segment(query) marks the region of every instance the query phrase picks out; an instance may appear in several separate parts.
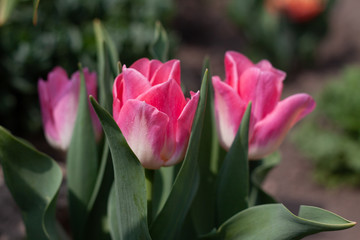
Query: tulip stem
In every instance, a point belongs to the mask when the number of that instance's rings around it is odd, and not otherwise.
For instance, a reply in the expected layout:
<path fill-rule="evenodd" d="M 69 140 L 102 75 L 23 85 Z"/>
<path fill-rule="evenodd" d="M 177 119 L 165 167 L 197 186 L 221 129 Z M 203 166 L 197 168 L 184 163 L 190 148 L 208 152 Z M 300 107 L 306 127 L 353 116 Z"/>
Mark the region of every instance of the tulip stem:
<path fill-rule="evenodd" d="M 145 169 L 146 184 L 147 198 L 147 208 L 148 224 L 150 224 L 152 219 L 152 200 L 153 188 L 154 174 L 154 170 L 149 169 Z"/>

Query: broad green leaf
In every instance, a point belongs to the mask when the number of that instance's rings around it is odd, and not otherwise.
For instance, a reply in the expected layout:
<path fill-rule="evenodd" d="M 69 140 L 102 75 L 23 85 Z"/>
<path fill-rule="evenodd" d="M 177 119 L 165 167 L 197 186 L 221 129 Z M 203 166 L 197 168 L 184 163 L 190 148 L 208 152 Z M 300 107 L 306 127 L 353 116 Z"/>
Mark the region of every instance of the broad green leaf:
<path fill-rule="evenodd" d="M 108 140 L 113 162 L 115 182 L 114 180 L 116 201 L 115 203 L 118 228 L 120 239 L 150 239 L 147 223 L 147 210 L 146 191 L 144 170 L 139 161 L 128 145 L 119 128 L 110 114 L 97 103 L 94 98 L 90 97 L 93 106 L 99 118 L 104 130 L 107 140 Z"/>
<path fill-rule="evenodd" d="M 191 212 L 192 220 L 195 226 L 196 232 L 200 235 L 207 233 L 216 226 L 215 210 L 216 204 L 216 178 L 218 171 L 218 157 L 219 145 L 216 132 L 216 127 L 213 102 L 213 89 L 212 84 L 208 84 L 208 89 L 207 102 L 205 111 L 204 124 L 202 133 L 200 143 L 200 148 L 199 152 L 201 153 L 198 158 L 200 174 L 200 185 L 191 207 Z M 203 72 L 205 72 L 205 69 L 209 69 L 209 60 L 205 58 Z M 211 74 L 209 70 L 208 78 L 207 82 L 211 82 Z"/>
<path fill-rule="evenodd" d="M 315 207 L 305 206 L 301 206 L 299 216 L 293 214 L 281 204 L 268 204 L 249 208 L 237 214 L 224 223 L 215 231 L 203 237 L 202 239 L 247 240 L 256 240 L 260 239 L 277 240 L 291 240 L 300 239 L 304 237 L 318 232 L 340 230 L 352 227 L 357 223 L 349 221 L 331 212 Z"/>
<path fill-rule="evenodd" d="M 21 212 L 25 226 L 27 235 L 27 239 L 31 240 L 54 239 L 62 239 L 58 233 L 55 215 L 55 206 L 57 195 L 62 179 L 62 175 L 60 167 L 49 157 L 36 150 L 30 145 L 24 141 L 17 138 L 10 134 L 7 130 L 0 126 L 0 159 L 4 174 L 5 182 L 11 193 Z"/>
<path fill-rule="evenodd" d="M 251 175 L 251 187 L 249 199 L 249 205 L 252 206 L 271 203 L 276 203 L 277 201 L 262 189 L 262 184 L 266 178 L 267 174 L 277 165 L 280 163 L 280 156 L 279 152 L 276 152 L 262 160 L 250 161 L 250 169 L 253 165 L 253 171 L 250 171 Z"/>
<path fill-rule="evenodd" d="M 150 232 L 153 239 L 161 240 L 164 239 L 176 239 L 181 229 L 186 216 L 197 191 L 199 183 L 199 177 L 198 160 L 201 134 L 203 127 L 204 115 L 206 104 L 208 85 L 207 71 L 205 72 L 202 85 L 200 92 L 200 97 L 196 113 L 194 118 L 193 125 L 186 154 L 183 163 L 174 183 L 173 187 L 165 204 L 159 214 L 150 226 Z"/>
<path fill-rule="evenodd" d="M 98 168 L 97 149 L 94 131 L 90 113 L 84 76 L 81 69 L 80 77 L 81 81 L 78 111 L 74 129 L 70 146 L 67 155 L 67 179 L 69 198 L 70 221 L 73 233 L 74 239 L 82 239 L 85 225 L 89 211 L 88 208 L 96 181 Z"/>
<path fill-rule="evenodd" d="M 120 239 L 121 239 L 121 234 L 120 236 L 119 228 L 120 224 L 117 217 L 117 205 L 116 207 L 117 202 L 115 190 L 115 185 L 113 185 L 111 189 L 108 201 L 108 206 L 109 226 L 111 235 L 111 239 L 115 240 Z"/>
<path fill-rule="evenodd" d="M 16 5 L 18 1 L 16 0 L 0 0 L 0 26 L 1 26 L 6 22 L 10 15 Z"/>
<path fill-rule="evenodd" d="M 163 62 L 164 62 L 168 59 L 169 49 L 169 42 L 167 34 L 164 28 L 160 22 L 156 22 L 155 28 L 154 37 L 153 41 L 150 47 L 150 53 L 154 59 L 157 59 Z"/>
<path fill-rule="evenodd" d="M 33 0 L 33 25 L 37 25 L 38 13 L 38 11 L 40 0 Z"/>
<path fill-rule="evenodd" d="M 235 138 L 225 158 L 218 177 L 217 194 L 217 199 L 218 223 L 221 224 L 236 213 L 245 209 L 248 207 L 249 181 L 248 152 L 248 133 L 251 110 L 251 103 L 249 103 Z"/>
<path fill-rule="evenodd" d="M 98 172 L 96 181 L 88 207 L 88 209 L 90 212 L 87 223 L 86 228 L 85 238 L 97 240 L 98 239 L 110 239 L 108 221 L 108 200 L 110 192 L 111 187 L 114 181 L 112 161 L 111 158 L 107 141 L 105 138 L 103 149 L 103 154 L 101 160 L 100 167 Z"/>
<path fill-rule="evenodd" d="M 96 19 L 93 23 L 96 40 L 97 48 L 98 77 L 99 83 L 99 101 L 102 106 L 104 106 L 107 111 L 111 111 L 112 105 L 112 87 L 114 79 L 117 75 L 118 64 L 117 64 L 119 59 L 118 54 L 116 47 L 107 31 L 103 27 L 100 20 Z"/>

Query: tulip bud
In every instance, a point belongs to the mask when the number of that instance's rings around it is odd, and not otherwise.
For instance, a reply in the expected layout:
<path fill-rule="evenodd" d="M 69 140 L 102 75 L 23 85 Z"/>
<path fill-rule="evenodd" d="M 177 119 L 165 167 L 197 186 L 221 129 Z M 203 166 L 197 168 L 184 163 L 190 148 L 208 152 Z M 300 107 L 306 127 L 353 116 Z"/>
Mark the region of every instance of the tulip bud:
<path fill-rule="evenodd" d="M 189 140 L 193 120 L 196 110 L 199 97 L 199 92 L 195 93 L 191 93 L 191 98 L 186 100 L 180 86 L 180 64 L 178 60 L 171 60 L 165 63 L 155 60 L 149 60 L 144 58 L 137 61 L 128 68 L 123 67 L 123 71 L 115 80 L 113 90 L 113 116 L 129 145 L 144 167 L 152 169 L 157 169 L 163 166 L 173 165 L 179 162 L 183 159 Z"/>
<path fill-rule="evenodd" d="M 71 139 L 76 119 L 78 107 L 80 90 L 80 73 L 78 72 L 74 73 L 69 80 L 65 70 L 60 67 L 56 67 L 48 74 L 47 81 L 40 79 L 38 82 L 38 90 L 42 115 L 42 119 L 46 138 L 50 145 L 57 149 L 66 150 L 68 149 Z M 90 73 L 87 68 L 83 69 L 86 87 L 88 94 L 93 95 L 96 99 L 97 93 L 96 73 Z M 95 113 L 91 107 L 90 111 L 93 122 L 95 133 L 97 140 L 101 135 L 102 129 Z"/>
<path fill-rule="evenodd" d="M 301 119 L 311 112 L 315 108 L 315 103 L 312 97 L 306 94 L 297 94 L 280 101 L 281 94 L 285 77 L 285 73 L 276 69 L 267 61 L 263 60 L 254 65 L 250 60 L 240 53 L 230 51 L 225 54 L 225 64 L 226 78 L 224 82 L 216 75 L 212 79 L 215 95 L 215 110 L 217 126 L 217 130 L 221 145 L 228 151 L 234 139 L 244 113 L 249 102 L 252 101 L 252 107 L 249 130 L 249 151 L 248 155 L 249 159 L 259 159 L 264 157 L 277 149 L 282 142 L 289 130 Z"/>

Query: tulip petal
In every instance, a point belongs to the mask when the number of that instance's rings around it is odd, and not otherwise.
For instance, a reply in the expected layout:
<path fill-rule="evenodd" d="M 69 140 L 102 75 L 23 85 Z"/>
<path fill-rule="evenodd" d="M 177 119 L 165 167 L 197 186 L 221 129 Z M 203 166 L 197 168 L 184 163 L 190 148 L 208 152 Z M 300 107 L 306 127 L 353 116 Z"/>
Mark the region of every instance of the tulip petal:
<path fill-rule="evenodd" d="M 169 117 L 169 126 L 166 133 L 167 137 L 166 146 L 163 148 L 166 149 L 166 153 L 163 153 L 164 157 L 166 154 L 167 158 L 165 159 L 170 159 L 172 155 L 176 148 L 176 136 L 177 120 L 186 104 L 186 100 L 180 87 L 175 80 L 171 79 L 164 83 L 154 86 L 148 91 L 136 98 L 140 101 L 144 101 L 148 104 L 154 107 L 165 114 Z"/>
<path fill-rule="evenodd" d="M 125 102 L 129 99 L 134 99 L 138 97 L 141 94 L 147 91 L 151 86 L 148 80 L 139 72 L 133 69 L 129 68 L 124 70 L 123 75 L 123 88 L 122 101 Z"/>
<path fill-rule="evenodd" d="M 176 122 L 186 104 L 185 98 L 180 86 L 173 78 L 168 81 L 154 86 L 148 91 L 139 96 L 138 96 L 137 100 L 144 101 L 148 104 L 152 105 L 160 111 L 168 115 L 170 122 Z"/>
<path fill-rule="evenodd" d="M 161 112 L 154 107 L 142 101 L 134 100 L 128 100 L 124 105 L 120 112 L 118 119 L 115 119 L 129 145 L 142 164 L 145 168 L 156 169 L 160 168 L 164 163 L 165 159 L 162 158 L 162 154 L 164 146 L 167 140 L 167 135 L 166 135 L 169 119 L 167 115 Z"/>
<path fill-rule="evenodd" d="M 148 79 L 151 79 L 153 75 L 159 67 L 160 67 L 162 63 L 158 60 L 154 59 L 155 60 L 150 60 L 146 58 L 142 58 L 133 63 L 130 67 L 131 68 L 135 69 L 138 71 Z"/>
<path fill-rule="evenodd" d="M 95 72 L 89 72 L 88 68 L 83 68 L 82 70 L 83 72 L 86 85 L 86 87 L 88 95 L 92 95 L 96 100 L 97 96 L 97 76 Z M 80 72 L 78 71 L 71 76 L 71 81 L 73 81 L 77 83 L 78 85 L 80 82 Z"/>
<path fill-rule="evenodd" d="M 285 99 L 278 104 L 274 110 L 262 120 L 256 123 L 254 130 L 249 142 L 249 159 L 259 159 L 274 151 L 281 144 L 287 133 L 296 123 L 312 111 L 315 107 L 315 103 L 312 97 L 306 94 L 296 94 Z"/>
<path fill-rule="evenodd" d="M 192 94 L 191 98 L 187 103 L 178 119 L 177 123 L 176 138 L 176 148 L 174 153 L 170 159 L 165 163 L 165 166 L 168 166 L 173 165 L 181 161 L 183 158 L 185 154 L 189 139 L 191 132 L 193 120 L 195 115 L 199 99 L 199 91 L 193 94 Z"/>
<path fill-rule="evenodd" d="M 238 89 L 238 86 L 240 77 L 245 70 L 250 67 L 254 66 L 254 64 L 245 56 L 244 55 L 234 51 L 227 51 L 225 55 L 225 59 L 224 61 L 225 63 L 226 83 L 234 88 L 234 89 Z"/>
<path fill-rule="evenodd" d="M 180 87 L 180 77 L 181 79 L 180 72 L 180 61 L 175 59 L 164 63 L 164 64 L 159 67 L 152 77 L 150 81 L 150 82 L 152 86 L 166 82 L 170 79 L 174 79 Z"/>
<path fill-rule="evenodd" d="M 66 72 L 63 68 L 59 67 L 55 67 L 48 75 L 47 77 L 47 81 L 46 85 L 48 94 L 49 94 L 50 98 L 49 98 L 52 103 L 57 101 L 61 96 L 62 94 L 69 84 L 68 76 Z"/>
<path fill-rule="evenodd" d="M 52 116 L 52 109 L 51 102 L 48 91 L 47 83 L 43 80 L 39 80 L 38 85 L 38 89 L 40 104 L 42 115 L 42 120 L 45 132 L 45 136 L 50 144 L 55 147 L 56 146 L 56 142 L 58 142 L 60 137 L 55 126 L 53 114 Z"/>
<path fill-rule="evenodd" d="M 239 126 L 241 122 L 242 117 L 246 109 L 246 104 L 242 100 L 237 93 L 232 87 L 225 83 L 221 81 L 219 77 L 215 76 L 212 79 L 215 95 L 215 114 L 217 125 L 217 129 L 220 143 L 225 149 L 229 149 L 234 139 Z"/>
<path fill-rule="evenodd" d="M 272 71 L 262 70 L 256 67 L 251 67 L 244 71 L 240 79 L 239 87 L 238 91 L 241 98 L 246 102 L 252 102 L 252 114 L 255 119 L 253 120 L 258 121 L 262 119 L 274 109 L 280 99 L 283 85 L 282 86 L 283 77 L 277 74 Z"/>
<path fill-rule="evenodd" d="M 255 65 L 261 69 L 261 70 L 266 71 L 270 71 L 276 75 L 282 82 L 285 79 L 286 75 L 286 73 L 273 67 L 271 63 L 267 60 L 262 60 Z"/>

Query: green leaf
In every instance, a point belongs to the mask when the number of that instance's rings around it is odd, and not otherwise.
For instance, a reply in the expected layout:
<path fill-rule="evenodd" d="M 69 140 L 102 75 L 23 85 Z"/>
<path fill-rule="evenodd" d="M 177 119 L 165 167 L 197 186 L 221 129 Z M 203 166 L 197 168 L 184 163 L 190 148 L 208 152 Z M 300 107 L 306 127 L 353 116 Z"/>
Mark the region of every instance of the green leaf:
<path fill-rule="evenodd" d="M 175 239 L 181 230 L 183 223 L 197 191 L 199 183 L 199 177 L 198 160 L 201 134 L 203 129 L 204 114 L 206 105 L 208 82 L 207 72 L 205 72 L 202 85 L 200 92 L 200 97 L 196 113 L 194 119 L 188 147 L 182 166 L 175 180 L 174 184 L 167 200 L 164 206 L 150 227 L 150 231 L 152 238 L 157 240 L 168 239 Z"/>
<path fill-rule="evenodd" d="M 117 205 L 116 207 L 117 202 L 115 188 L 115 184 L 114 184 L 111 189 L 108 201 L 108 210 L 109 222 L 109 226 L 112 240 L 122 239 L 120 234 L 119 229 L 120 224 L 117 217 Z"/>
<path fill-rule="evenodd" d="M 5 182 L 20 210 L 24 221 L 27 235 L 27 239 L 31 240 L 54 239 L 61 239 L 57 230 L 57 225 L 55 217 L 55 206 L 57 195 L 62 179 L 62 175 L 60 167 L 49 157 L 39 152 L 26 142 L 11 135 L 7 130 L 0 126 L 0 158 L 3 169 Z"/>
<path fill-rule="evenodd" d="M 16 5 L 18 1 L 16 0 L 0 0 L 0 26 L 1 26 L 6 22 L 10 15 Z"/>
<path fill-rule="evenodd" d="M 267 239 L 270 240 L 291 240 L 300 239 L 304 237 L 318 232 L 340 230 L 352 227 L 357 223 L 349 221 L 331 212 L 315 207 L 305 206 L 301 206 L 300 209 L 299 217 L 293 214 L 281 204 L 269 204 L 249 208 L 237 214 L 223 224 L 215 231 L 202 238 L 203 239 L 249 240 Z"/>
<path fill-rule="evenodd" d="M 110 190 L 112 185 L 113 185 L 114 179 L 112 162 L 108 145 L 107 140 L 105 140 L 103 148 L 103 154 L 101 160 L 100 167 L 98 172 L 96 182 L 89 203 L 88 208 L 90 212 L 87 223 L 86 227 L 85 238 L 97 240 L 98 239 L 110 239 L 107 213 Z"/>
<path fill-rule="evenodd" d="M 80 239 L 83 237 L 85 224 L 86 223 L 89 210 L 88 208 L 96 181 L 98 167 L 97 150 L 95 136 L 92 122 L 90 114 L 84 76 L 83 75 L 82 70 L 80 70 L 81 81 L 78 111 L 75 125 L 70 146 L 67 155 L 67 178 L 69 197 L 68 195 L 69 201 L 70 221 L 73 233 L 74 239 Z"/>
<path fill-rule="evenodd" d="M 128 145 L 119 128 L 110 114 L 97 103 L 94 98 L 90 97 L 93 106 L 99 118 L 104 130 L 106 136 L 108 140 L 113 161 L 115 182 L 115 194 L 116 200 L 115 204 L 119 235 L 121 236 L 120 239 L 150 239 L 147 223 L 147 210 L 146 191 L 144 170 L 139 161 Z"/>
<path fill-rule="evenodd" d="M 168 59 L 169 49 L 169 42 L 167 34 L 164 28 L 160 22 L 158 21 L 155 26 L 155 30 L 154 37 L 153 41 L 150 47 L 150 53 L 154 59 L 157 59 L 163 62 L 164 62 Z"/>
<path fill-rule="evenodd" d="M 195 226 L 196 232 L 200 235 L 207 233 L 216 226 L 215 207 L 216 209 L 216 178 L 218 171 L 218 157 L 219 145 L 217 136 L 213 102 L 213 89 L 212 84 L 208 84 L 208 89 L 207 102 L 205 111 L 204 124 L 203 129 L 207 129 L 201 133 L 200 148 L 199 152 L 201 153 L 198 158 L 200 174 L 200 185 L 191 207 L 191 212 L 192 220 Z M 203 73 L 207 69 L 209 69 L 209 62 L 206 58 L 204 62 Z M 208 78 L 207 82 L 210 82 L 211 75 L 209 70 Z"/>
<path fill-rule="evenodd" d="M 250 169 L 254 165 L 258 165 L 252 168 L 255 170 L 251 171 L 251 187 L 249 199 L 249 206 L 262 205 L 260 204 L 276 203 L 277 201 L 262 189 L 262 184 L 266 178 L 267 174 L 276 166 L 280 163 L 281 158 L 279 152 L 276 152 L 267 157 L 263 160 L 250 161 Z"/>
<path fill-rule="evenodd" d="M 251 110 L 251 103 L 249 103 L 237 133 L 230 149 L 225 158 L 218 177 L 217 200 L 218 223 L 222 223 L 238 212 L 248 208 L 249 180 L 248 153 L 248 137 L 249 125 Z"/>
<path fill-rule="evenodd" d="M 111 111 L 112 107 L 112 87 L 114 79 L 118 74 L 118 65 L 117 65 L 119 58 L 117 49 L 109 34 L 102 25 L 100 20 L 96 19 L 93 23 L 96 40 L 97 50 L 98 75 L 99 83 L 99 101 L 102 106 L 104 106 L 107 111 Z"/>

